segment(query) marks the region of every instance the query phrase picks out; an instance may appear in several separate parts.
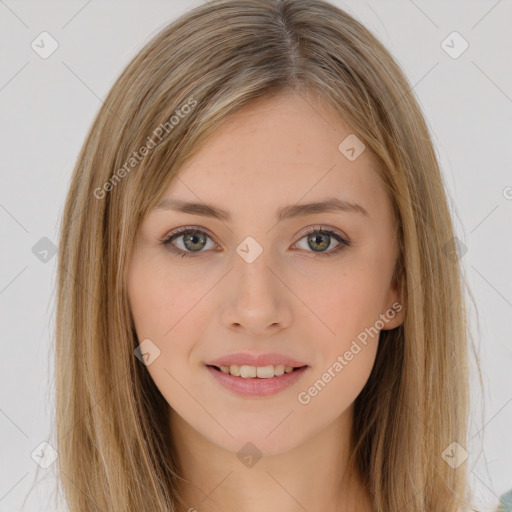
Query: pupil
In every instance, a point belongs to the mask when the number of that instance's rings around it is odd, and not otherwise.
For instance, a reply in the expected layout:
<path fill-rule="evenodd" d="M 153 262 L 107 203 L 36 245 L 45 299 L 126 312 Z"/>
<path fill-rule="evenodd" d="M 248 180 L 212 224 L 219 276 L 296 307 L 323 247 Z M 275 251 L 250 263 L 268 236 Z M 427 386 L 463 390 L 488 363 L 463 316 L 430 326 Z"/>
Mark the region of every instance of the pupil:
<path fill-rule="evenodd" d="M 204 238 L 205 240 L 204 234 L 202 237 L 201 234 L 197 232 L 193 232 L 192 234 L 186 234 L 184 237 L 184 243 L 185 245 L 188 249 L 193 251 L 201 249 L 203 247 L 189 247 L 188 242 L 192 241 L 194 245 L 198 243 L 197 240 L 199 239 L 203 245 L 205 241 Z"/>
<path fill-rule="evenodd" d="M 319 249 L 325 249 L 329 246 L 328 235 L 313 235 L 314 243 L 318 243 L 317 240 L 317 238 L 321 238 L 323 237 L 325 243 L 326 240 L 326 243 L 321 244 L 321 241 L 320 244 L 324 246 Z M 310 245 L 312 244 L 309 244 L 312 249 L 314 249 L 315 248 Z"/>

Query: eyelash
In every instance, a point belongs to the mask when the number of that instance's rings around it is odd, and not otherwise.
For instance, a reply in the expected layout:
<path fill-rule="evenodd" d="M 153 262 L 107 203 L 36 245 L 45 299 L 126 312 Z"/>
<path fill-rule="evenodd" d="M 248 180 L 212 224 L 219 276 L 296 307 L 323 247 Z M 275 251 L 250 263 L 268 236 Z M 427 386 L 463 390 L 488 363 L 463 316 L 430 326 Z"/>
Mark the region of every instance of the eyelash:
<path fill-rule="evenodd" d="M 314 227 L 303 234 L 299 241 L 311 234 L 317 233 L 323 235 L 328 235 L 340 243 L 336 248 L 327 252 L 322 252 L 306 251 L 314 253 L 314 258 L 323 258 L 331 256 L 338 253 L 351 245 L 351 242 L 347 241 L 334 231 L 327 229 L 323 229 L 319 227 Z M 161 243 L 163 245 L 171 252 L 182 258 L 195 257 L 196 255 L 192 252 L 188 251 L 184 251 L 178 248 L 171 243 L 175 238 L 179 238 L 179 235 L 195 232 L 200 232 L 206 234 L 211 240 L 211 237 L 204 230 L 191 226 L 185 226 L 174 231 L 167 236 Z M 198 252 L 197 255 L 199 256 L 205 252 Z"/>

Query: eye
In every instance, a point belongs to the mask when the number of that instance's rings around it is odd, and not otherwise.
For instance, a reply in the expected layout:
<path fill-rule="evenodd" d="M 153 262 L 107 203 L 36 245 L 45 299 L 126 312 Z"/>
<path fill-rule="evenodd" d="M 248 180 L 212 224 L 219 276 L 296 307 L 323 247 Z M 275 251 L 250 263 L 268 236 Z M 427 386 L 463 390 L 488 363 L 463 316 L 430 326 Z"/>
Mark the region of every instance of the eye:
<path fill-rule="evenodd" d="M 182 257 L 192 257 L 204 253 L 203 249 L 208 249 L 207 244 L 207 240 L 212 238 L 206 232 L 198 228 L 186 226 L 173 231 L 160 243 L 165 246 L 172 252 Z M 306 232 L 297 244 L 307 238 L 307 245 L 311 251 L 306 248 L 300 248 L 313 253 L 313 257 L 327 257 L 339 252 L 351 244 L 335 231 L 319 227 L 315 227 Z M 338 243 L 335 248 L 329 251 L 324 251 L 333 245 L 331 239 L 335 239 Z M 176 245 L 173 241 L 181 239 L 180 244 Z"/>
<path fill-rule="evenodd" d="M 315 227 L 306 232 L 304 236 L 300 239 L 298 243 L 305 239 L 307 240 L 307 247 L 313 249 L 314 257 L 328 257 L 343 250 L 346 247 L 350 245 L 350 242 L 346 240 L 336 232 L 328 229 L 323 229 L 320 227 Z M 333 237 L 338 243 L 334 249 L 326 252 L 325 249 L 329 248 L 332 244 Z"/>
<path fill-rule="evenodd" d="M 172 233 L 162 241 L 162 244 L 168 248 L 172 252 L 182 257 L 190 257 L 194 256 L 194 253 L 202 253 L 201 249 L 205 248 L 206 238 L 210 238 L 208 234 L 197 228 L 187 226 L 187 227 L 180 228 Z M 172 241 L 182 239 L 180 244 L 183 248 L 176 246 Z"/>

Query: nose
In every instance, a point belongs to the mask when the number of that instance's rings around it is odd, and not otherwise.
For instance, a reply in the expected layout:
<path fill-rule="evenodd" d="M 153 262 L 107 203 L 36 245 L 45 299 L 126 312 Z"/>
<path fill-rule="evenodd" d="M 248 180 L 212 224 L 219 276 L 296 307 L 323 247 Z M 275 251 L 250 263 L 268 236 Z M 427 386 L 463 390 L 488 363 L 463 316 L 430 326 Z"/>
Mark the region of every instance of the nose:
<path fill-rule="evenodd" d="M 286 279 L 279 267 L 264 250 L 254 261 L 249 262 L 235 254 L 234 266 L 229 276 L 229 284 L 225 290 L 225 300 L 223 301 L 221 317 L 225 327 L 247 335 L 251 337 L 260 337 L 276 333 L 280 330 L 288 327 L 292 321 L 293 304 L 297 299 L 286 285 Z"/>

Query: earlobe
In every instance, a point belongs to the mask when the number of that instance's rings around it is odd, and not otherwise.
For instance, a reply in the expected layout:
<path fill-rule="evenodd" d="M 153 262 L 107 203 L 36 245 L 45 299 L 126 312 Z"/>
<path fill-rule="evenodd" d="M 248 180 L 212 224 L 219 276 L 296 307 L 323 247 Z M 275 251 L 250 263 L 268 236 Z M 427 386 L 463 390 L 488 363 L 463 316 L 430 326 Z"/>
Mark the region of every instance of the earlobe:
<path fill-rule="evenodd" d="M 404 317 L 404 307 L 402 303 L 396 300 L 386 311 L 383 315 L 383 321 L 386 323 L 382 330 L 390 330 L 402 325 Z"/>
<path fill-rule="evenodd" d="M 399 326 L 403 323 L 405 310 L 405 306 L 402 301 L 402 296 L 400 282 L 398 278 L 395 278 L 390 288 L 386 302 L 386 308 L 382 313 L 382 318 L 385 325 L 382 330 L 389 330 Z"/>

